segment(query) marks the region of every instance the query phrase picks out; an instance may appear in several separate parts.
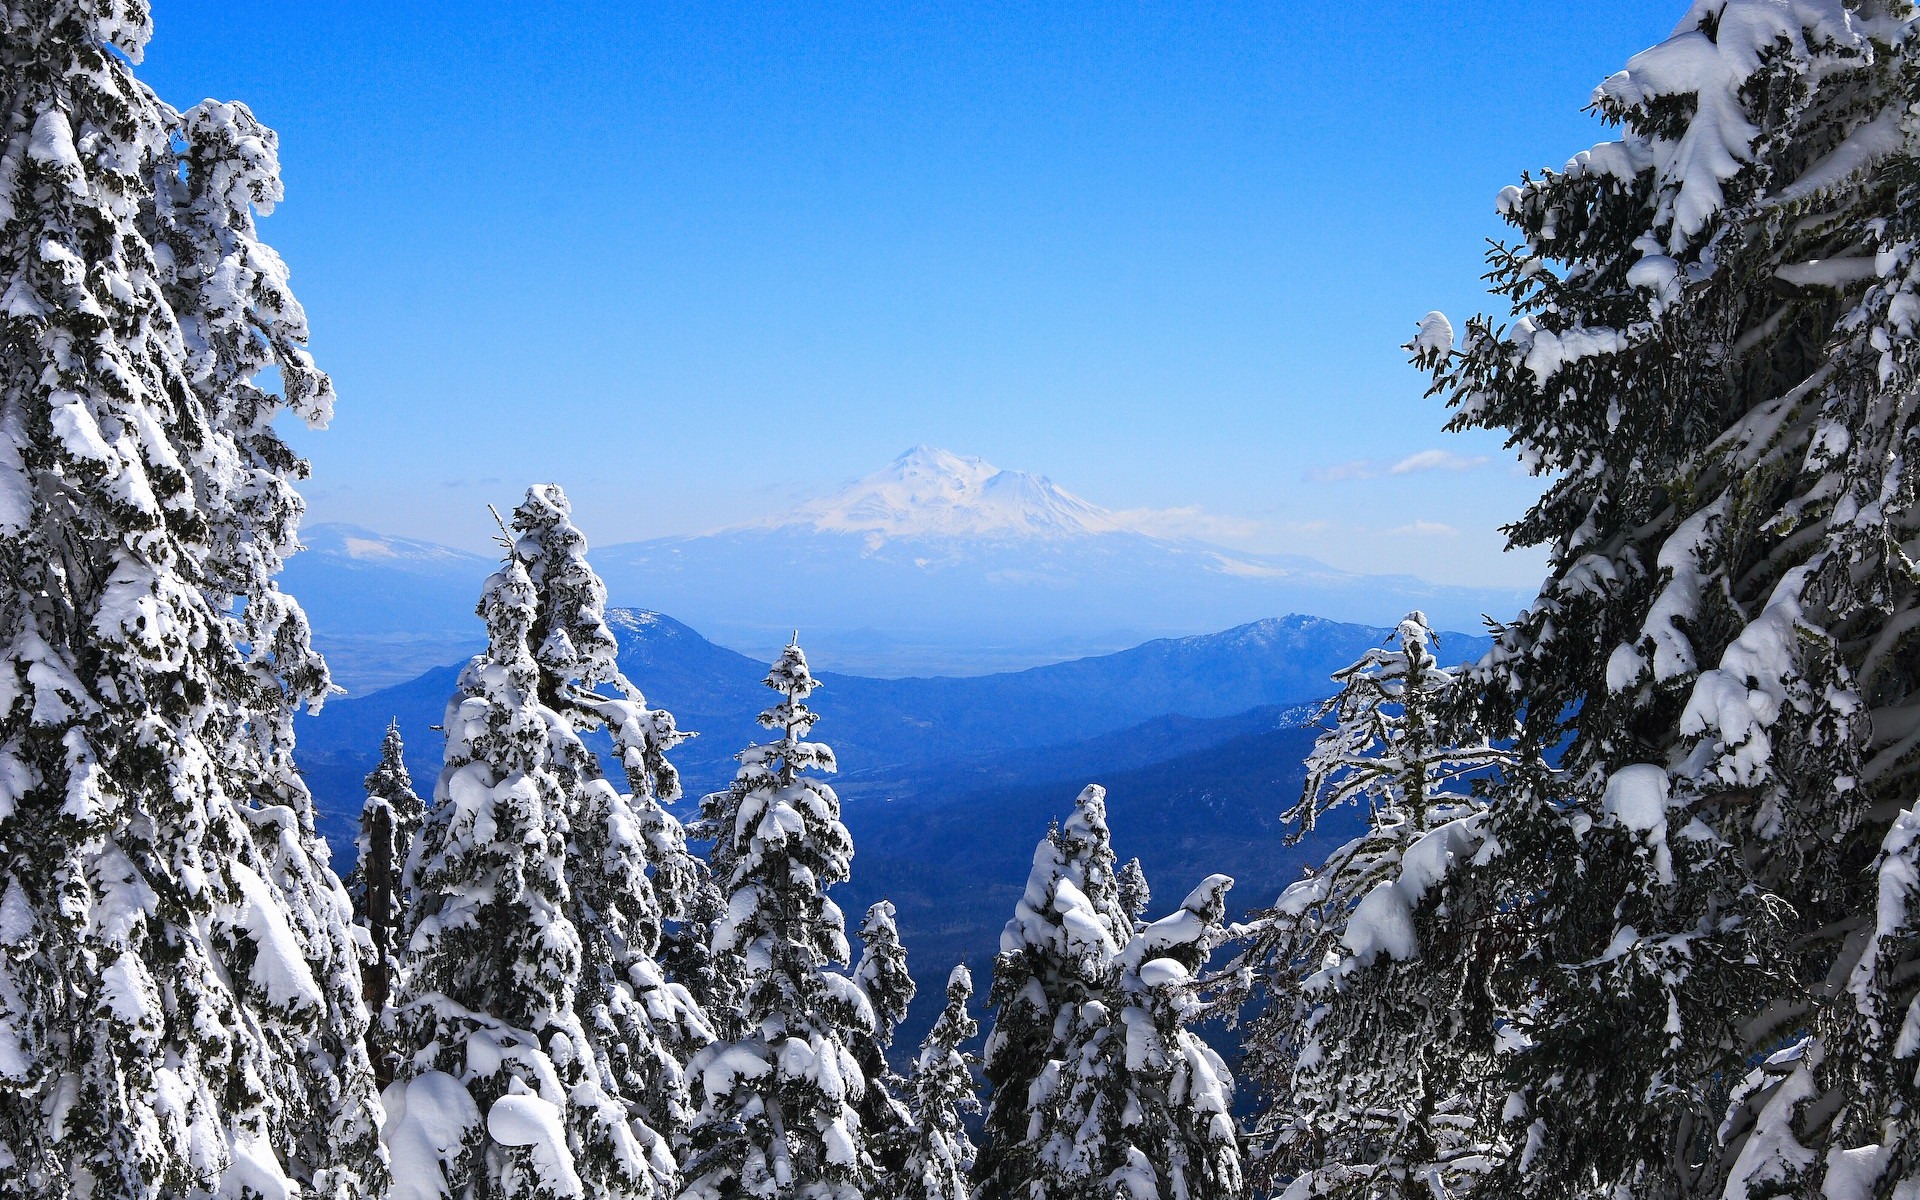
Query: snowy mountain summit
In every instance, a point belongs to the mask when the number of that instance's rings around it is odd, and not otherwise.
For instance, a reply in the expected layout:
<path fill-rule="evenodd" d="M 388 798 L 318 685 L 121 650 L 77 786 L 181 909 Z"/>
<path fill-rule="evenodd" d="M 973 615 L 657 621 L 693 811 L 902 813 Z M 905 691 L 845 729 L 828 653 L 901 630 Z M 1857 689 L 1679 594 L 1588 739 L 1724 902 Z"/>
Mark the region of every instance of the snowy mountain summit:
<path fill-rule="evenodd" d="M 1122 531 L 1128 528 L 1116 515 L 1062 489 L 1047 478 L 1027 472 L 1003 470 L 982 460 L 923 445 L 908 450 L 884 468 L 831 494 L 755 524 L 753 528 L 802 528 L 824 533 L 861 533 L 873 538 L 1073 537 Z"/>

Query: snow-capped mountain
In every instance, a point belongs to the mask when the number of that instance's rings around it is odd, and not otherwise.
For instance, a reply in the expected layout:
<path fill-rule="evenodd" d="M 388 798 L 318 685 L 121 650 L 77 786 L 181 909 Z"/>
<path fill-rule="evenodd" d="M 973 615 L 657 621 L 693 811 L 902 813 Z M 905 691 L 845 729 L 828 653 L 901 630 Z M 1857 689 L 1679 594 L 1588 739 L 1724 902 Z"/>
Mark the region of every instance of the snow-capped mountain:
<path fill-rule="evenodd" d="M 822 533 L 852 533 L 910 539 L 941 538 L 1067 537 L 1116 532 L 1125 527 L 1111 513 L 1062 489 L 1047 478 L 1025 472 L 1000 469 L 980 459 L 922 445 L 905 452 L 886 467 L 834 493 L 744 528 L 803 528 Z"/>
<path fill-rule="evenodd" d="M 1249 554 L 1198 541 L 1162 538 L 1040 476 L 921 445 L 847 487 L 759 521 L 699 535 L 596 547 L 590 552 L 615 604 L 674 612 L 728 646 L 770 657 L 797 627 L 821 668 L 873 675 L 982 674 L 1113 652 L 1155 638 L 1199 634 L 1291 612 L 1388 627 L 1414 607 L 1450 628 L 1479 628 L 1481 614 L 1510 615 L 1527 599 L 1513 591 L 1442 586 L 1411 577 L 1356 575 L 1304 557 Z M 306 605 L 340 683 L 358 694 L 468 654 L 481 638 L 473 607 L 493 558 L 352 526 L 321 524 L 304 531 L 307 550 L 289 562 L 285 586 Z"/>
<path fill-rule="evenodd" d="M 1289 612 L 1307 612 L 1337 620 L 1390 625 L 1414 607 L 1453 627 L 1477 628 L 1483 613 L 1506 617 L 1526 599 L 1510 590 L 1447 587 L 1410 577 L 1359 576 L 1304 557 L 1249 554 L 1198 541 L 1160 537 L 1042 477 L 921 445 L 847 487 L 763 520 L 706 534 L 602 547 L 592 553 L 616 603 L 672 610 L 740 649 L 769 654 L 798 626 L 820 662 L 838 669 L 880 674 L 976 673 L 1117 650 L 1153 637 L 1199 633 Z"/>

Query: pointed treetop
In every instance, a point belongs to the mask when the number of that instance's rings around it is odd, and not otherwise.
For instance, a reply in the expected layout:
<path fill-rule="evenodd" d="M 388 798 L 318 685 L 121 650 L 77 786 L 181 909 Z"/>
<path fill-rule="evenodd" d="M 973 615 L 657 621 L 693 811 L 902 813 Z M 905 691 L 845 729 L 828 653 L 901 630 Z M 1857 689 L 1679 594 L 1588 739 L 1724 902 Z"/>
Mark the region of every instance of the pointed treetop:
<path fill-rule="evenodd" d="M 880 900 L 870 907 L 858 932 L 864 949 L 853 976 L 871 1002 L 876 1020 L 875 1037 L 883 1047 L 890 1044 L 894 1030 L 904 1018 L 917 989 L 908 971 L 906 951 L 901 943 L 895 921 L 895 907 L 890 901 Z"/>
<path fill-rule="evenodd" d="M 783 701 L 759 715 L 758 720 L 764 727 L 786 731 L 790 736 L 804 738 L 818 718 L 803 703 L 819 685 L 810 672 L 804 652 L 796 641 L 784 648 L 780 659 L 771 668 L 764 680 L 765 685 L 783 695 Z"/>
<path fill-rule="evenodd" d="M 556 685 L 577 684 L 588 687 L 617 680 L 617 643 L 605 620 L 606 586 L 586 560 L 587 541 L 571 521 L 571 504 L 559 484 L 534 484 L 513 514 L 514 556 L 526 564 L 530 580 L 545 600 L 538 626 L 530 633 L 542 668 Z"/>

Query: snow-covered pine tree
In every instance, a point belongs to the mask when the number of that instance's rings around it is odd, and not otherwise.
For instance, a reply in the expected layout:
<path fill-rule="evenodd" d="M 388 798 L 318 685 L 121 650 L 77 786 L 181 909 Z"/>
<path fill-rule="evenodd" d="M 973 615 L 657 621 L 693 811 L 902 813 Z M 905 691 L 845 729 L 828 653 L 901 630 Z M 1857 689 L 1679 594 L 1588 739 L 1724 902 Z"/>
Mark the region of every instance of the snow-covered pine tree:
<path fill-rule="evenodd" d="M 1391 641 L 1332 676 L 1341 689 L 1317 714 L 1326 727 L 1307 761 L 1304 793 L 1285 819 L 1297 823 L 1296 843 L 1329 809 L 1365 805 L 1367 831 L 1336 850 L 1244 931 L 1249 944 L 1237 965 L 1267 996 L 1245 1042 L 1247 1069 L 1270 1097 L 1257 1122 L 1262 1181 L 1292 1181 L 1287 1196 L 1420 1197 L 1466 1194 L 1489 1159 L 1488 1137 L 1497 1136 L 1497 1101 L 1487 1113 L 1496 1017 L 1475 964 L 1486 949 L 1476 940 L 1486 915 L 1459 896 L 1440 906 L 1435 885 L 1480 850 L 1482 811 L 1465 778 L 1503 766 L 1509 755 L 1479 739 L 1457 746 L 1445 727 L 1459 672 L 1441 667 L 1425 616 L 1415 611 L 1400 623 Z"/>
<path fill-rule="evenodd" d="M 477 1192 L 538 1198 L 666 1196 L 678 1184 L 670 1132 L 685 1113 L 683 1072 L 674 1054 L 705 1038 L 698 1011 L 652 960 L 661 912 L 648 872 L 654 851 L 676 849 L 678 829 L 655 801 L 655 791 L 678 789 L 663 754 L 676 738 L 670 716 L 652 711 L 618 672 L 604 618 L 604 590 L 585 564 L 583 546 L 560 488 L 539 484 L 515 512 L 507 563 L 489 579 L 479 611 L 489 628 L 489 649 L 468 664 L 446 714 L 447 754 L 431 812 L 408 865 L 409 943 L 395 1021 L 402 1043 L 413 1051 L 388 1096 L 389 1137 L 400 1185 L 421 1196 Z M 579 739 L 581 729 L 607 725 L 635 793 L 617 793 Z"/>
<path fill-rule="evenodd" d="M 704 797 L 697 834 L 715 839 L 709 862 L 728 900 L 712 936 L 715 960 L 736 964 L 742 983 L 737 1032 L 696 1055 L 690 1068 L 700 1107 L 690 1127 L 684 1196 L 696 1200 L 752 1196 L 855 1200 L 873 1190 L 876 1175 L 857 1112 L 868 1086 L 852 1045 L 875 1030 L 874 1012 L 859 984 L 834 968 L 850 959 L 842 915 L 826 891 L 848 878 L 853 848 L 832 789 L 806 771 L 836 769 L 831 748 L 806 740 L 818 717 L 804 703 L 817 685 L 798 643 L 788 645 L 764 682 L 781 697 L 758 720 L 779 737 L 741 752 L 737 775 L 729 790 Z"/>
<path fill-rule="evenodd" d="M 1530 610 L 1505 628 L 1473 679 L 1480 727 L 1532 756 L 1559 749 L 1559 773 L 1518 772 L 1492 793 L 1481 863 L 1447 881 L 1444 903 L 1480 903 L 1509 947 L 1476 961 L 1516 1015 L 1508 1112 L 1518 1147 L 1489 1185 L 1504 1195 L 1890 1195 L 1920 1179 L 1913 1115 L 1915 1062 L 1914 803 L 1920 670 L 1914 547 L 1916 318 L 1920 313 L 1912 9 L 1907 3 L 1729 1 L 1693 4 L 1674 35 L 1599 87 L 1595 106 L 1623 135 L 1501 195 L 1500 207 L 1520 241 L 1493 254 L 1495 291 L 1521 315 L 1510 327 L 1474 319 L 1456 350 L 1445 318 L 1430 315 L 1410 349 L 1454 408 L 1453 428 L 1497 428 L 1553 484 L 1509 536 L 1550 550 L 1550 577 Z"/>
<path fill-rule="evenodd" d="M 1057 1027 L 1062 1011 L 1103 997 L 1117 974 L 1115 955 L 1133 934 L 1134 920 L 1123 901 L 1115 871 L 1103 789 L 1092 784 L 1081 792 L 1066 826 L 1050 830 L 1036 848 L 1029 879 L 1015 913 L 1003 931 L 989 999 L 997 1014 L 985 1050 L 985 1074 L 991 1088 L 975 1179 L 984 1196 L 1022 1196 L 1041 1168 L 1030 1114 L 1032 1088 L 1065 1043 L 1064 1031 Z"/>
<path fill-rule="evenodd" d="M 974 1194 L 970 1176 L 976 1151 L 965 1128 L 965 1116 L 980 1110 L 974 1077 L 975 1059 L 962 1048 L 978 1034 L 978 1026 L 967 1010 L 973 989 L 972 978 L 965 965 L 957 965 L 949 975 L 946 1006 L 923 1042 L 913 1064 L 906 1088 L 911 1119 L 907 1152 L 901 1168 L 890 1179 L 889 1200 L 966 1200 Z"/>
<path fill-rule="evenodd" d="M 1035 1200 L 1236 1200 L 1245 1193 L 1239 1133 L 1232 1117 L 1234 1082 L 1222 1059 L 1188 1027 L 1201 1010 L 1198 975 L 1224 936 L 1225 896 L 1233 880 L 1215 874 L 1194 890 L 1175 914 L 1144 926 L 1115 956 L 1112 983 L 1099 997 L 1063 1007 L 1056 1024 L 1057 1052 L 1031 1088 L 1033 1173 L 1019 1195 Z"/>
<path fill-rule="evenodd" d="M 308 330 L 280 259 L 258 239 L 254 217 L 280 198 L 276 138 L 241 105 L 207 102 L 181 115 L 133 76 L 151 27 L 141 0 L 14 0 L 0 19 L 0 95 L 7 96 L 0 159 L 0 441 L 0 779 L 0 1124 L 0 1193 L 18 1197 L 308 1194 L 345 1200 L 385 1186 L 349 901 L 314 830 L 311 799 L 291 766 L 291 714 L 322 699 L 329 684 L 299 608 L 273 581 L 296 540 L 304 466 L 274 431 L 281 413 L 324 424 L 333 392 L 304 349 Z"/>
<path fill-rule="evenodd" d="M 415 792 L 404 759 L 404 746 L 396 719 L 387 728 L 379 764 L 365 779 L 365 797 L 356 840 L 357 862 L 345 881 L 359 924 L 368 931 L 373 953 L 362 965 L 363 993 L 372 1018 L 369 1034 L 370 1050 L 378 1040 L 378 1029 L 391 993 L 398 924 L 407 907 L 400 886 L 403 869 L 425 815 L 425 804 Z M 386 1073 L 379 1052 L 374 1052 L 376 1076 Z"/>
<path fill-rule="evenodd" d="M 897 1027 L 904 1020 L 917 989 L 909 973 L 905 947 L 901 944 L 895 919 L 895 906 L 884 899 L 870 906 L 859 931 L 862 950 L 852 977 L 866 997 L 872 1014 L 871 1029 L 854 1033 L 852 1048 L 868 1087 L 856 1107 L 867 1146 L 880 1179 L 897 1178 L 904 1168 L 911 1134 L 912 1115 L 902 1099 L 906 1084 L 890 1066 L 887 1057 Z"/>

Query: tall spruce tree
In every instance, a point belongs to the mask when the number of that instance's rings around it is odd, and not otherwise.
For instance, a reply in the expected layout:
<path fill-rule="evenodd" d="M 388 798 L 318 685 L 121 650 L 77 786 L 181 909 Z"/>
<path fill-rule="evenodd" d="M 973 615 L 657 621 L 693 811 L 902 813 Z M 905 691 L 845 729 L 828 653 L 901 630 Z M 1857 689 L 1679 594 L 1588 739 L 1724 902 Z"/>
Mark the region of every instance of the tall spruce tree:
<path fill-rule="evenodd" d="M 897 1178 L 904 1169 L 911 1136 L 912 1115 L 902 1098 L 906 1085 L 886 1059 L 897 1027 L 904 1020 L 917 989 L 909 973 L 906 951 L 899 938 L 893 903 L 882 899 L 869 908 L 858 933 L 863 947 L 852 977 L 865 995 L 872 1015 L 868 1029 L 855 1031 L 852 1047 L 868 1086 L 857 1108 L 866 1144 L 880 1179 Z"/>
<path fill-rule="evenodd" d="M 577 1013 L 592 1042 L 603 1084 L 636 1111 L 664 1181 L 670 1172 L 671 1148 L 690 1117 L 684 1063 L 713 1038 L 704 1014 L 683 986 L 669 981 L 658 959 L 665 923 L 688 918 L 699 870 L 679 822 L 662 806 L 681 798 L 680 778 L 665 753 L 684 739 L 669 712 L 648 707 L 641 690 L 618 669 L 616 640 L 606 621 L 606 588 L 586 560 L 586 540 L 572 524 L 570 504 L 559 486 L 537 485 L 513 514 L 516 553 L 526 564 L 538 601 L 528 644 L 539 647 L 541 703 L 575 733 L 604 729 L 629 787 L 622 793 L 605 777 L 599 759 L 576 735 L 555 737 L 554 767 L 568 796 L 568 915 L 582 939 L 583 974 Z"/>
<path fill-rule="evenodd" d="M 1456 746 L 1446 727 L 1460 672 L 1440 667 L 1423 613 L 1403 619 L 1388 647 L 1374 649 L 1332 677 L 1341 689 L 1318 712 L 1326 727 L 1309 756 L 1302 798 L 1288 814 L 1297 843 L 1330 809 L 1364 805 L 1368 827 L 1281 895 L 1278 905 L 1249 924 L 1238 975 L 1261 980 L 1267 1003 L 1246 1036 L 1246 1059 L 1269 1099 L 1258 1120 L 1261 1183 L 1288 1182 L 1287 1196 L 1420 1197 L 1466 1194 L 1496 1152 L 1497 1124 L 1486 1112 L 1493 1089 L 1493 1040 L 1499 1017 L 1474 965 L 1486 948 L 1474 939 L 1487 914 L 1462 902 L 1436 903 L 1447 875 L 1482 849 L 1483 806 L 1471 793 L 1466 777 L 1503 767 L 1510 756 L 1482 740 Z"/>
<path fill-rule="evenodd" d="M 1411 348 L 1454 409 L 1453 428 L 1497 428 L 1552 484 L 1509 536 L 1551 552 L 1549 580 L 1473 675 L 1469 715 L 1528 759 L 1558 752 L 1557 771 L 1516 771 L 1492 793 L 1475 862 L 1447 879 L 1440 903 L 1484 913 L 1474 960 L 1513 1018 L 1504 1081 L 1513 1144 L 1484 1190 L 1533 1196 L 1902 1195 L 1920 1183 L 1914 1120 L 1916 950 L 1914 802 L 1920 705 L 1914 542 L 1915 339 L 1920 277 L 1912 10 L 1906 3 L 1695 3 L 1673 35 L 1598 88 L 1595 107 L 1622 135 L 1502 194 L 1499 207 L 1520 238 L 1492 255 L 1494 290 L 1520 314 L 1510 326 L 1476 318 L 1456 349 L 1445 318 L 1429 317 Z"/>
<path fill-rule="evenodd" d="M 856 1199 L 874 1190 L 877 1172 L 857 1114 L 869 1085 L 853 1046 L 877 1027 L 872 1006 L 859 984 L 835 969 L 850 960 L 843 916 L 826 891 L 848 878 L 853 848 L 834 791 L 807 771 L 836 769 L 832 749 L 806 740 L 818 717 L 804 703 L 816 686 L 800 646 L 790 643 L 764 681 L 780 698 L 758 721 L 779 737 L 741 752 L 733 786 L 704 799 L 698 833 L 715 839 L 709 861 L 728 901 L 712 935 L 715 960 L 737 964 L 742 1002 L 734 1034 L 697 1054 L 690 1067 L 700 1108 L 690 1127 L 685 1196 L 699 1200 L 744 1196 Z"/>
<path fill-rule="evenodd" d="M 376 1075 L 385 1079 L 387 1071 L 379 1048 L 380 1026 L 392 990 L 399 922 L 407 907 L 401 887 L 403 869 L 425 815 L 425 804 L 415 792 L 404 759 L 404 746 L 397 721 L 391 722 L 384 738 L 380 763 L 364 780 L 365 797 L 356 838 L 357 862 L 345 881 L 359 924 L 367 931 L 373 948 L 370 958 L 362 964 L 363 995 L 370 1013 L 369 1046 L 374 1056 Z"/>
<path fill-rule="evenodd" d="M 985 1073 L 991 1088 L 975 1179 L 984 1196 L 1022 1196 L 1040 1173 L 1039 1145 L 1031 1115 L 1033 1087 L 1066 1044 L 1061 1015 L 1103 997 L 1117 975 L 1116 954 L 1133 935 L 1133 914 L 1127 911 L 1116 876 L 1102 787 L 1084 788 L 1065 827 L 1051 829 L 1037 847 L 1027 885 L 1002 935 L 989 999 L 997 1013 L 985 1050 Z"/>
<path fill-rule="evenodd" d="M 650 956 L 658 937 L 659 902 L 651 887 L 649 829 L 667 822 L 653 796 L 677 787 L 663 756 L 678 735 L 618 673 L 604 617 L 604 589 L 585 566 L 584 548 L 560 488 L 540 484 L 515 511 L 507 563 L 488 580 L 480 611 L 489 629 L 489 649 L 468 664 L 446 714 L 447 756 L 431 813 L 407 868 L 409 951 L 395 1016 L 401 1042 L 413 1052 L 388 1095 L 390 1144 L 406 1194 L 631 1197 L 669 1196 L 677 1185 L 671 1125 L 684 1116 L 683 1076 L 674 1049 L 701 1038 L 702 1024 L 684 992 L 667 983 Z M 617 793 L 579 739 L 581 730 L 607 725 L 637 794 Z"/>
<path fill-rule="evenodd" d="M 905 1162 L 894 1175 L 887 1195 L 894 1200 L 968 1200 L 974 1191 L 970 1178 L 975 1151 L 965 1125 L 965 1117 L 981 1109 L 974 1082 L 974 1058 L 962 1048 L 978 1034 L 978 1026 L 967 1010 L 973 988 L 971 975 L 963 964 L 951 971 L 946 991 L 947 1003 L 916 1055 L 907 1084 L 910 1130 Z"/>
<path fill-rule="evenodd" d="M 385 1184 L 349 901 L 314 830 L 311 799 L 291 765 L 291 714 L 322 699 L 329 683 L 299 608 L 273 581 L 295 544 L 304 466 L 274 431 L 279 414 L 325 423 L 333 389 L 303 348 L 308 332 L 281 259 L 258 239 L 255 222 L 280 196 L 276 139 L 243 105 L 207 102 L 182 115 L 133 76 L 151 27 L 141 0 L 14 0 L 0 18 L 0 295 L 0 677 L 0 1105 L 0 1194 L 15 1196 L 367 1195 Z"/>

